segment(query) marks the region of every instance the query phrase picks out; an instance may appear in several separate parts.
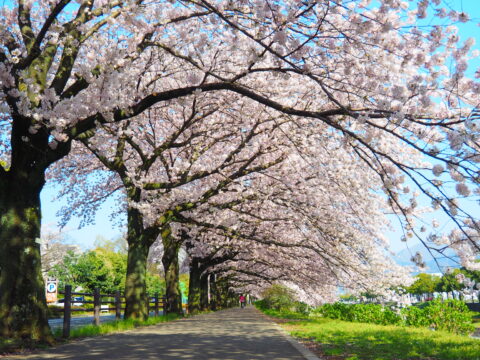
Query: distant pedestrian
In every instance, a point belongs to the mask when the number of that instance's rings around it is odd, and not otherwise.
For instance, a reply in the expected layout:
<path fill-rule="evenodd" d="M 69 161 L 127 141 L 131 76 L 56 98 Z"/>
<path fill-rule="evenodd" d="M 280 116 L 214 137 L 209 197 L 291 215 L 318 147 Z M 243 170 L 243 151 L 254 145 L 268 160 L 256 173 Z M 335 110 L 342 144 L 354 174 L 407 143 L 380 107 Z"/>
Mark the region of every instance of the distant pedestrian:
<path fill-rule="evenodd" d="M 244 294 L 240 295 L 239 300 L 241 309 L 242 308 L 244 308 L 246 303 L 246 299 L 244 295 L 242 295 Z"/>

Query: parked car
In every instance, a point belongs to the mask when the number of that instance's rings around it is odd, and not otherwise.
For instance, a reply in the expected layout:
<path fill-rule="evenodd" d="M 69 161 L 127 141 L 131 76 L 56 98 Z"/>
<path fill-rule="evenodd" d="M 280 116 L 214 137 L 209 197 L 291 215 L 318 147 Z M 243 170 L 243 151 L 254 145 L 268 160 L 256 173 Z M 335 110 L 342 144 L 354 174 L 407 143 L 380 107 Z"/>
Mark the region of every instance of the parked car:
<path fill-rule="evenodd" d="M 83 296 L 79 296 L 77 297 L 73 297 L 72 302 L 72 306 L 81 306 L 83 305 L 85 300 Z"/>
<path fill-rule="evenodd" d="M 71 306 L 83 306 L 85 301 L 84 296 L 76 296 L 78 297 L 73 297 L 71 302 Z M 56 306 L 63 307 L 64 305 L 65 299 L 59 299 L 56 303 L 52 304 Z"/>

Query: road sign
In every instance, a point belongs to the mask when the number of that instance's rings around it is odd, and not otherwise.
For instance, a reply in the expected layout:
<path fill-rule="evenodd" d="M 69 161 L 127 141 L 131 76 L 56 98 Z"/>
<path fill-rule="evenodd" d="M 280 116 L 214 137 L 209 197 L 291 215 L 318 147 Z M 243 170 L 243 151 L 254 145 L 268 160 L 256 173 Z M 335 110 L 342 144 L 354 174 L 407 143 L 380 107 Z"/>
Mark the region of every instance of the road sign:
<path fill-rule="evenodd" d="M 59 281 L 48 279 L 46 283 L 46 297 L 47 303 L 54 302 L 58 301 L 57 300 L 58 282 Z"/>
<path fill-rule="evenodd" d="M 47 284 L 47 292 L 51 293 L 55 293 L 57 289 L 57 285 L 56 282 L 51 282 Z"/>

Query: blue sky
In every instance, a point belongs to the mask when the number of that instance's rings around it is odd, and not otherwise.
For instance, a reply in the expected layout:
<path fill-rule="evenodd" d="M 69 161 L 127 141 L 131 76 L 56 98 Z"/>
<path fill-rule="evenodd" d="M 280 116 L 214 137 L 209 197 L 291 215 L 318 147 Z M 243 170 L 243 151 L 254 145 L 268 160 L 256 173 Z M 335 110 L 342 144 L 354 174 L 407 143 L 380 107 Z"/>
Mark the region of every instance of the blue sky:
<path fill-rule="evenodd" d="M 113 199 L 109 199 L 98 210 L 95 217 L 95 224 L 89 225 L 79 229 L 80 219 L 72 219 L 61 231 L 64 235 L 65 240 L 72 243 L 78 244 L 81 248 L 86 249 L 92 247 L 97 235 L 110 239 L 116 238 L 120 236 L 124 233 L 124 229 L 120 228 L 110 221 L 110 216 L 115 206 Z M 42 211 L 42 235 L 48 232 L 58 232 L 57 224 L 59 219 L 56 215 L 57 211 L 65 204 L 65 201 L 52 201 L 61 189 L 57 186 L 47 184 L 41 193 Z"/>
<path fill-rule="evenodd" d="M 73 242 L 78 244 L 83 248 L 91 247 L 97 235 L 101 235 L 107 238 L 113 238 L 122 234 L 123 230 L 115 226 L 109 219 L 112 207 L 115 206 L 113 200 L 109 200 L 97 211 L 95 224 L 78 229 L 79 221 L 75 219 L 71 221 L 63 231 L 68 239 Z M 456 24 L 460 29 L 459 34 L 463 41 L 469 37 L 473 37 L 477 40 L 476 49 L 480 49 L 480 28 L 478 25 L 480 22 L 480 0 L 441 0 L 444 4 L 458 11 L 466 11 L 474 21 L 466 24 Z M 56 213 L 62 205 L 62 202 L 52 200 L 58 192 L 60 188 L 48 184 L 42 192 L 42 202 L 43 224 L 44 229 L 55 229 L 58 221 Z M 394 227 L 398 230 L 388 234 L 395 251 L 399 251 L 405 248 L 405 244 L 400 242 L 400 238 L 402 234 L 398 226 Z M 12 0 L 0 0 L 1 6 L 12 6 Z M 473 63 L 475 69 L 480 66 L 480 58 Z M 448 226 L 448 222 L 445 222 L 441 225 Z M 415 247 L 415 241 L 409 245 Z M 479 206 L 475 204 L 470 206 Z"/>

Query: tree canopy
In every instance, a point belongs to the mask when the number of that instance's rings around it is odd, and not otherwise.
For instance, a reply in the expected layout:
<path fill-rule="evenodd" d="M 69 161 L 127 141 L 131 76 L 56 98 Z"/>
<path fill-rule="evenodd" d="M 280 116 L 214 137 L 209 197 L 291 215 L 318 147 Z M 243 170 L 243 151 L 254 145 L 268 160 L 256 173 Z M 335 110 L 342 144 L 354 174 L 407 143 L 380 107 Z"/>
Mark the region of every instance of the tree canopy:
<path fill-rule="evenodd" d="M 384 260 L 386 242 L 381 233 L 387 222 L 382 214 L 397 214 L 405 232 L 405 240 L 416 237 L 435 255 L 444 253 L 448 246 L 456 251 L 464 267 L 478 269 L 478 219 L 464 200 L 478 200 L 479 140 L 478 110 L 480 89 L 479 79 L 467 77 L 474 39 L 460 39 L 454 23 L 470 21 L 466 13 L 446 8 L 440 0 L 424 0 L 416 3 L 397 0 L 368 1 L 228 0 L 128 1 L 81 0 L 17 0 L 13 6 L 4 6 L 0 13 L 0 314 L 0 335 L 50 340 L 41 272 L 39 243 L 41 215 L 39 194 L 45 183 L 47 170 L 64 158 L 66 167 L 56 175 L 69 191 L 88 191 L 81 197 L 86 213 L 94 211 L 95 204 L 116 190 L 124 193 L 123 209 L 128 213 L 127 316 L 143 317 L 148 251 L 158 236 L 162 236 L 167 277 L 178 278 L 178 252 L 185 240 L 182 234 L 198 242 L 191 251 L 214 250 L 230 242 L 238 256 L 220 269 L 239 284 L 287 276 L 275 263 L 276 254 L 291 269 L 289 285 L 323 288 L 325 298 L 340 283 L 367 288 L 401 276 L 394 264 Z M 444 233 L 420 221 L 426 202 L 449 218 L 456 227 Z M 102 187 L 73 187 L 88 169 L 103 174 Z M 422 256 L 414 256 L 415 264 L 423 266 Z M 428 16 L 428 26 L 415 26 Z M 198 234 L 213 240 L 206 243 Z"/>

